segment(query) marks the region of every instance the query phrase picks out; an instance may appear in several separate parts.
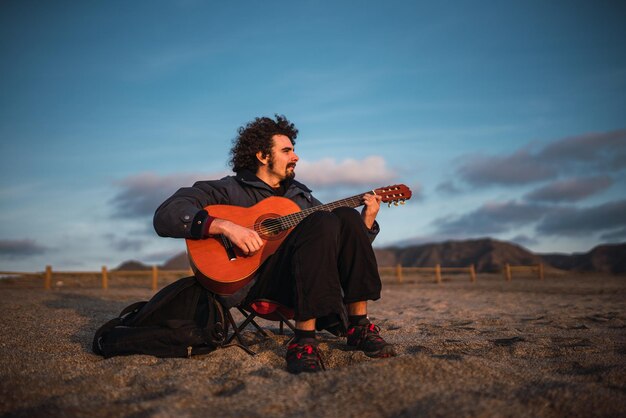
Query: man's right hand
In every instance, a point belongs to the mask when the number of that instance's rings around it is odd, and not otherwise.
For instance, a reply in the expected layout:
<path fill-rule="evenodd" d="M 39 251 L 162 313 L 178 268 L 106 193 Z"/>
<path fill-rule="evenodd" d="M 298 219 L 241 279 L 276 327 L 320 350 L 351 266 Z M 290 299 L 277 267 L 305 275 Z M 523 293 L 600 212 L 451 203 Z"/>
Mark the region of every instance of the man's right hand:
<path fill-rule="evenodd" d="M 208 231 L 210 235 L 221 234 L 225 236 L 246 255 L 253 255 L 261 249 L 264 244 L 257 232 L 249 228 L 243 227 L 227 220 L 216 218 L 211 224 Z"/>

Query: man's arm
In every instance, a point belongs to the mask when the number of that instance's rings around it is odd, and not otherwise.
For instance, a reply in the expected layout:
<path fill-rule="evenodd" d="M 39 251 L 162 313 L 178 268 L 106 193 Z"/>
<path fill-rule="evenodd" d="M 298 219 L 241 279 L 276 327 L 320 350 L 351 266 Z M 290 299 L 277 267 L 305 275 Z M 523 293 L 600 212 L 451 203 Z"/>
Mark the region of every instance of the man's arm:
<path fill-rule="evenodd" d="M 158 235 L 164 237 L 193 239 L 201 238 L 206 227 L 206 223 L 208 219 L 208 214 L 203 208 L 211 204 L 216 204 L 219 200 L 209 188 L 202 188 L 195 186 L 182 188 L 167 199 L 156 209 L 153 221 L 153 226 Z"/>
<path fill-rule="evenodd" d="M 240 226 L 232 222 L 210 216 L 203 207 L 213 204 L 230 204 L 226 195 L 218 188 L 213 187 L 211 182 L 198 182 L 193 187 L 180 189 L 158 207 L 154 216 L 153 223 L 155 230 L 159 236 L 176 238 L 195 239 L 202 239 L 212 235 L 223 234 L 246 255 L 255 253 L 262 247 L 263 242 L 259 236 L 254 230 Z"/>
<path fill-rule="evenodd" d="M 380 204 L 382 197 L 378 195 L 369 194 L 365 194 L 363 197 L 364 207 L 361 212 L 361 215 L 370 237 L 370 242 L 373 242 L 377 235 L 379 231 L 379 226 L 376 221 L 376 217 L 380 209 Z"/>

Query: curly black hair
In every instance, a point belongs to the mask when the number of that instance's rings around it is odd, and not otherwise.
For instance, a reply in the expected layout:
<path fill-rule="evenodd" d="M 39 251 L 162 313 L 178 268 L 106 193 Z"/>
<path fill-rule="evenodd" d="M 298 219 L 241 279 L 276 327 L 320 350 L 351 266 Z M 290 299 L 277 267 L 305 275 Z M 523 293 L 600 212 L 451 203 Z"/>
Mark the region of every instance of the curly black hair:
<path fill-rule="evenodd" d="M 286 135 L 294 146 L 298 131 L 294 124 L 289 121 L 284 115 L 275 114 L 276 120 L 266 117 L 258 117 L 244 126 L 238 128 L 238 135 L 233 141 L 233 145 L 230 151 L 231 159 L 229 163 L 234 172 L 239 172 L 245 169 L 256 172 L 260 163 L 255 156 L 258 151 L 262 151 L 264 155 L 271 155 L 271 151 L 273 144 L 272 137 L 275 135 Z"/>

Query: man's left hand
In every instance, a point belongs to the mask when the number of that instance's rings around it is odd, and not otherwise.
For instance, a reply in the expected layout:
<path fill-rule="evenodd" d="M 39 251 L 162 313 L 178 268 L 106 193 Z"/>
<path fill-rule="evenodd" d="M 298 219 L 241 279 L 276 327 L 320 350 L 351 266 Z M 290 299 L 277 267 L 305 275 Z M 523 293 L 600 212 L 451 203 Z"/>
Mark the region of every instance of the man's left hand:
<path fill-rule="evenodd" d="M 362 198 L 363 198 L 364 207 L 361 213 L 361 215 L 365 224 L 368 229 L 371 229 L 374 224 L 377 215 L 380 209 L 380 204 L 382 197 L 378 195 L 369 194 L 365 194 Z"/>

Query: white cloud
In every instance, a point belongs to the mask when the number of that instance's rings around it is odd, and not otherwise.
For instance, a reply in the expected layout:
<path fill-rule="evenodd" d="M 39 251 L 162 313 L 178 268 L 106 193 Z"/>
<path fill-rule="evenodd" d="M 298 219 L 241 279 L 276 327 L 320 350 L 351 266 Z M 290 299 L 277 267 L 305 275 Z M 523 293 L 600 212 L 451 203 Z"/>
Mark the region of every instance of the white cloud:
<path fill-rule="evenodd" d="M 369 186 L 374 185 L 381 186 L 393 181 L 396 176 L 395 172 L 387 167 L 386 162 L 381 156 L 370 156 L 361 160 L 351 159 L 346 159 L 339 162 L 332 158 L 327 158 L 312 162 L 304 161 L 299 162 L 297 168 L 297 179 L 311 187 L 365 186 Z"/>

